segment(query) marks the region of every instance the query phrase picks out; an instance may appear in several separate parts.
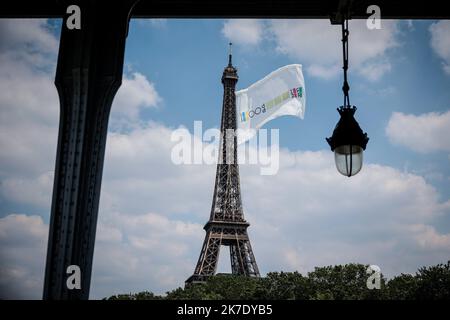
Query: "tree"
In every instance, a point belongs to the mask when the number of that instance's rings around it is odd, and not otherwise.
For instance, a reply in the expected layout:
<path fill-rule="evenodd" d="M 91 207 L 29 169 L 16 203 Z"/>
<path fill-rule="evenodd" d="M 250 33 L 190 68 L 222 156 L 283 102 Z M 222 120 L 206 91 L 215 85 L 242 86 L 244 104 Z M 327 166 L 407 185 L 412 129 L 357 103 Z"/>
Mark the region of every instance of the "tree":
<path fill-rule="evenodd" d="M 424 267 L 420 268 L 416 274 L 417 282 L 417 287 L 415 295 L 415 299 L 426 300 L 433 300 L 450 299 L 450 260 L 445 264 L 439 264 L 435 266 L 428 267 Z"/>
<path fill-rule="evenodd" d="M 154 293 L 148 291 L 144 291 L 135 294 L 129 293 L 131 294 L 121 294 L 112 296 L 107 299 L 108 300 L 159 300 L 163 299 L 163 297 L 155 295 Z"/>
<path fill-rule="evenodd" d="M 351 264 L 332 266 L 320 267 L 316 267 L 313 272 L 308 273 L 308 277 L 311 283 L 313 293 L 310 299 L 353 300 L 376 299 L 382 299 L 385 295 L 385 279 L 381 274 L 381 286 L 380 290 L 376 289 L 371 290 L 367 288 L 367 283 L 368 275 L 366 272 L 368 265 L 357 264 L 351 263 Z"/>
<path fill-rule="evenodd" d="M 417 288 L 417 279 L 414 275 L 408 274 L 402 274 L 395 277 L 388 282 L 387 287 L 387 294 L 389 299 L 394 300 L 411 300 L 415 299 L 416 292 Z"/>
<path fill-rule="evenodd" d="M 245 299 L 255 299 L 255 292 L 261 279 L 235 275 L 218 275 L 208 279 L 207 283 L 201 284 L 191 284 L 184 289 L 180 288 L 167 292 L 167 299 L 204 299 L 208 300 L 215 299 L 224 299 L 228 300 L 232 299 L 236 300 Z"/>
<path fill-rule="evenodd" d="M 309 299 L 311 292 L 311 285 L 309 279 L 296 272 L 270 272 L 265 278 L 261 278 L 260 282 L 255 293 L 255 299 L 281 299 L 285 300 L 290 299 Z"/>

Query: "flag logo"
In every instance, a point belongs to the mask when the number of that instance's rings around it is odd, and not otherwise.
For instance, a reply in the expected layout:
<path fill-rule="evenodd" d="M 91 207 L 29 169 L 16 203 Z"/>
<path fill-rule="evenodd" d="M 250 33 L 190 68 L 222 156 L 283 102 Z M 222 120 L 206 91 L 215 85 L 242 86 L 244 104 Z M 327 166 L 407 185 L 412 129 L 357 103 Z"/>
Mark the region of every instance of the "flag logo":
<path fill-rule="evenodd" d="M 241 112 L 241 122 L 244 122 L 258 115 L 266 112 L 267 110 L 279 105 L 289 99 L 300 98 L 303 96 L 303 87 L 297 87 L 289 90 L 269 101 L 260 106 L 245 112 Z"/>

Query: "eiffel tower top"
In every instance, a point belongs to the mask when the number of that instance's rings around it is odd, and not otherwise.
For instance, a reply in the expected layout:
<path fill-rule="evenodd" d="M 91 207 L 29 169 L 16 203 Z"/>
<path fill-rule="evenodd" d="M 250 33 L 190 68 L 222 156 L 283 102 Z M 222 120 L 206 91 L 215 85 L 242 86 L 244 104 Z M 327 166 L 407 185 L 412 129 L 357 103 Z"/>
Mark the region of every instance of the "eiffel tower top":
<path fill-rule="evenodd" d="M 229 46 L 229 60 L 228 67 L 232 67 L 232 44 L 230 41 Z"/>
<path fill-rule="evenodd" d="M 228 64 L 225 68 L 222 77 L 222 83 L 224 83 L 224 80 L 227 79 L 233 80 L 233 82 L 237 82 L 238 79 L 237 70 L 232 64 L 232 44 L 230 41 L 229 46 Z"/>

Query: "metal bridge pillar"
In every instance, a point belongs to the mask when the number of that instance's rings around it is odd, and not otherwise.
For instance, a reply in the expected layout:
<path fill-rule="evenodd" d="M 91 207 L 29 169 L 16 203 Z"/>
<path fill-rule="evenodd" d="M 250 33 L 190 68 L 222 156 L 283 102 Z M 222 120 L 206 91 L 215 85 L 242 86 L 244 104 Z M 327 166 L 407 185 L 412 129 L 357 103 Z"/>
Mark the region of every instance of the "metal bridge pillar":
<path fill-rule="evenodd" d="M 110 2 L 95 0 L 66 1 L 67 6 L 74 4 L 81 8 L 81 29 L 67 29 L 66 24 L 67 15 L 63 21 L 55 81 L 60 101 L 60 119 L 52 202 L 43 298 L 65 300 L 88 299 L 89 294 L 102 175 L 109 114 L 114 96 L 121 84 L 122 78 L 124 55 L 130 12 L 136 0 L 130 0 Z M 67 283 L 68 278 L 72 273 L 67 270 L 70 265 L 79 266 L 81 278 L 81 289 L 68 288 Z"/>

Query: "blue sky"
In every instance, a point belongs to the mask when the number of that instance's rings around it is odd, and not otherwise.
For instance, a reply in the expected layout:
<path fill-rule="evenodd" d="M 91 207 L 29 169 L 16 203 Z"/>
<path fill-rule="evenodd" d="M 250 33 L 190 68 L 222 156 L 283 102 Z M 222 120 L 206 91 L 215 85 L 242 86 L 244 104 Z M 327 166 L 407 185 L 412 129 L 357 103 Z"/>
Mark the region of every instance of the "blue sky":
<path fill-rule="evenodd" d="M 233 62 L 239 73 L 238 89 L 245 88 L 279 67 L 294 63 L 303 64 L 307 99 L 305 119 L 282 117 L 272 121 L 264 127 L 280 129 L 280 170 L 275 176 L 261 176 L 257 166 L 241 165 L 241 181 L 245 215 L 251 224 L 249 231 L 258 266 L 263 274 L 270 271 L 311 271 L 314 266 L 353 262 L 377 264 L 387 276 L 415 271 L 418 267 L 446 261 L 450 255 L 450 68 L 450 23 L 446 21 L 382 21 L 382 30 L 367 30 L 364 21 L 350 21 L 350 100 L 359 108 L 355 116 L 370 138 L 361 173 L 350 179 L 340 176 L 334 166 L 333 155 L 326 142 L 339 118 L 336 108 L 342 104 L 342 82 L 340 28 L 318 20 L 193 20 L 164 19 L 160 20 L 132 20 L 127 41 L 123 84 L 113 104 L 106 153 L 91 293 L 93 299 L 116 293 L 145 290 L 161 293 L 181 285 L 194 269 L 204 236 L 203 225 L 209 216 L 216 167 L 207 165 L 175 166 L 170 160 L 172 130 L 184 125 L 192 134 L 194 120 L 202 120 L 204 129 L 219 126 L 222 98 L 221 74 L 227 62 L 228 41 L 233 41 Z M 37 298 L 41 295 L 53 177 L 59 103 L 53 80 L 59 40 L 60 20 L 1 20 L 0 25 L 0 150 L 0 297 Z M 227 271 L 226 261 L 224 249 L 219 270 Z"/>

